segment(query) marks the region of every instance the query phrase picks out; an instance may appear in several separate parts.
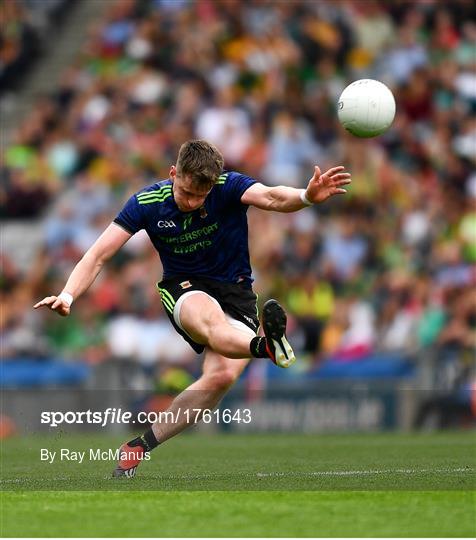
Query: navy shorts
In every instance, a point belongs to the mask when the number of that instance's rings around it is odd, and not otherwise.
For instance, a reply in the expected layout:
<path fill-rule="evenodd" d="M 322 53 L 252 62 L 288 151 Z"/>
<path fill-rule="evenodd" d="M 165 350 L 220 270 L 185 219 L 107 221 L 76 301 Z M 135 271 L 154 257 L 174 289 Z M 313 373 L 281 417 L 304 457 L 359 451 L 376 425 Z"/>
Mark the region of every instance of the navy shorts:
<path fill-rule="evenodd" d="M 181 305 L 185 298 L 198 292 L 205 293 L 215 300 L 227 316 L 228 320 L 232 326 L 245 330 L 251 329 L 250 336 L 257 333 L 259 326 L 257 303 L 257 297 L 248 281 L 243 281 L 239 283 L 227 283 L 200 277 L 177 276 L 157 283 L 157 287 L 161 296 L 162 303 L 169 319 L 177 332 L 186 340 L 197 353 L 203 352 L 205 346 L 194 341 L 183 328 L 179 318 Z"/>

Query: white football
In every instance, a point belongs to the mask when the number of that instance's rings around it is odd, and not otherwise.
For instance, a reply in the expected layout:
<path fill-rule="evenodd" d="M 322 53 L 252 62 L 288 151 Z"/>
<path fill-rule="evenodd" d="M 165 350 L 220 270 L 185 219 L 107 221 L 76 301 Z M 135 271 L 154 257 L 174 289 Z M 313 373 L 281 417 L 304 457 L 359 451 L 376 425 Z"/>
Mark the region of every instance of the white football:
<path fill-rule="evenodd" d="M 340 122 L 345 129 L 355 136 L 365 138 L 374 137 L 383 133 L 390 127 L 394 119 L 396 110 L 396 106 L 394 97 L 390 89 L 384 84 L 379 81 L 371 79 L 362 79 L 354 82 L 347 86 L 343 91 L 338 101 L 338 117 Z"/>

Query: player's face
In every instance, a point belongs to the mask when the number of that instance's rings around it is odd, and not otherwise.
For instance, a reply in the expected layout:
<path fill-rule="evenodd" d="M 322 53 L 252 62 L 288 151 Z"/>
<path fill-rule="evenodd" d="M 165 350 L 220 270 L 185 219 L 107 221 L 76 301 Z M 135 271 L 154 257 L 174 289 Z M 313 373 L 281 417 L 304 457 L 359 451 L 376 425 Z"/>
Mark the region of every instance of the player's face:
<path fill-rule="evenodd" d="M 194 184 L 191 178 L 187 176 L 183 177 L 177 174 L 175 167 L 171 167 L 170 176 L 173 181 L 173 193 L 174 199 L 180 211 L 185 212 L 190 212 L 198 209 L 203 205 L 208 194 L 210 193 L 211 189 L 202 189 Z"/>

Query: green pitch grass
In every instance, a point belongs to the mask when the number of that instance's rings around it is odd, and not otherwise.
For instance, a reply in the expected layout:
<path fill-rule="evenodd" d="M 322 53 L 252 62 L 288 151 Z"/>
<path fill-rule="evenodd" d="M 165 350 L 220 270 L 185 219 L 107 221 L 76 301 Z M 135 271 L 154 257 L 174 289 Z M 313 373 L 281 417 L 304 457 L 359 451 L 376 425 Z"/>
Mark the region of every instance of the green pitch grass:
<path fill-rule="evenodd" d="M 96 435 L 15 438 L 2 442 L 1 467 L 1 536 L 163 536 L 357 536 L 361 537 L 382 536 L 476 536 L 476 434 L 467 432 L 420 435 L 383 434 L 355 435 L 212 435 L 190 434 L 179 437 L 154 451 L 151 461 L 141 464 L 136 479 L 119 481 L 109 478 L 114 463 L 86 459 L 81 463 L 57 459 L 51 464 L 40 461 L 40 447 L 59 452 L 61 448 L 90 453 L 89 448 L 116 448 L 124 438 Z"/>

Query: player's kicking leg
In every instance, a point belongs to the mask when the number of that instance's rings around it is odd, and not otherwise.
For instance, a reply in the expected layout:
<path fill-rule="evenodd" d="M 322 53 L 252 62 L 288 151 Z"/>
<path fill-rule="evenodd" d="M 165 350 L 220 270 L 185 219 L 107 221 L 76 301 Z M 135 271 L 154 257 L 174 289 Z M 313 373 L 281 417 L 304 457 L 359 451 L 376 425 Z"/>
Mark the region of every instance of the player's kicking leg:
<path fill-rule="evenodd" d="M 113 475 L 117 477 L 133 477 L 144 455 L 163 442 L 199 420 L 200 416 L 187 414 L 187 411 L 213 409 L 241 373 L 248 360 L 242 359 L 253 357 L 262 358 L 267 357 L 280 367 L 289 367 L 295 360 L 294 353 L 286 338 L 286 314 L 276 300 L 270 300 L 264 305 L 262 321 L 265 337 L 256 336 L 250 329 L 238 329 L 230 324 L 220 307 L 206 294 L 198 293 L 189 297 L 182 305 L 179 316 L 183 327 L 193 340 L 208 346 L 202 377 L 176 398 L 167 412 L 171 412 L 175 420 L 173 424 L 155 424 L 143 435 L 121 446 L 122 459 L 120 459 Z"/>
<path fill-rule="evenodd" d="M 191 296 L 181 305 L 180 318 L 182 325 L 190 336 L 198 343 L 203 343 L 216 352 L 228 358 L 269 358 L 280 367 L 286 368 L 293 364 L 296 359 L 293 351 L 285 336 L 287 318 L 285 312 L 276 300 L 270 300 L 265 303 L 263 310 L 262 321 L 265 337 L 255 336 L 250 339 L 250 335 L 239 330 L 230 324 L 220 307 L 207 295 L 202 293 Z"/>
<path fill-rule="evenodd" d="M 273 362 L 280 367 L 286 368 L 293 364 L 296 359 L 293 351 L 285 336 L 287 319 L 285 311 L 276 300 L 272 299 L 265 303 L 263 309 L 262 324 L 265 335 L 266 351 Z"/>

